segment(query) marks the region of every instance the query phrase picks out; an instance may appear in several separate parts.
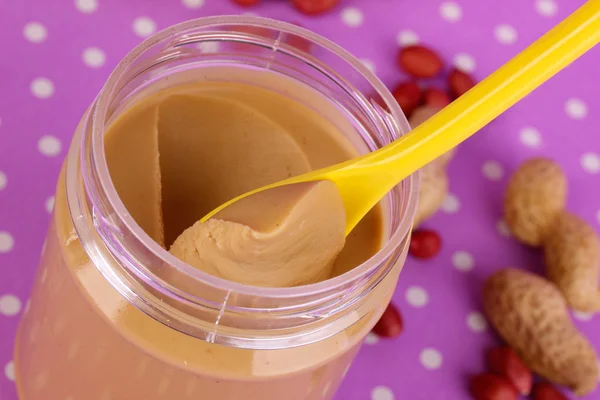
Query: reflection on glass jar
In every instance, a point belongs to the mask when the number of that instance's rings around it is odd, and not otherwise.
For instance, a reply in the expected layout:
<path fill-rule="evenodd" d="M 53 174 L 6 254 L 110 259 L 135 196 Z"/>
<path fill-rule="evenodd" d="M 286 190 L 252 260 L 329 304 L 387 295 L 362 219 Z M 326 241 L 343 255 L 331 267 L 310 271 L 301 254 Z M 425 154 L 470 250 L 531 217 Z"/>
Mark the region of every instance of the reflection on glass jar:
<path fill-rule="evenodd" d="M 416 177 L 410 177 L 391 192 L 350 235 L 328 279 L 309 285 L 279 288 L 250 286 L 232 282 L 190 267 L 166 251 L 177 235 L 208 211 L 233 195 L 307 170 L 327 166 L 383 146 L 409 129 L 405 119 L 385 88 L 361 63 L 333 44 L 296 26 L 253 17 L 216 17 L 192 21 L 172 27 L 148 39 L 123 59 L 79 124 L 58 183 L 53 219 L 30 302 L 19 329 L 15 359 L 18 391 L 22 400 L 93 400 L 174 399 L 317 400 L 332 399 L 363 340 L 389 301 L 406 255 L 407 239 L 416 203 Z"/>

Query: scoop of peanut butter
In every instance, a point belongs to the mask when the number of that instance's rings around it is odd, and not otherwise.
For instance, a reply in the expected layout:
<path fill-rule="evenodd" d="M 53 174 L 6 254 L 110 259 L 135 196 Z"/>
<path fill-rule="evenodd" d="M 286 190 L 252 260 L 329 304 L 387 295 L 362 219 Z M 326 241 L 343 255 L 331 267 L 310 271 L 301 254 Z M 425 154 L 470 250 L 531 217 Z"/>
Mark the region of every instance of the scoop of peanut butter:
<path fill-rule="evenodd" d="M 336 258 L 344 247 L 346 215 L 343 202 L 336 185 L 328 180 L 284 186 L 264 191 L 241 200 L 228 207 L 206 222 L 197 222 L 178 237 L 170 248 L 172 254 L 192 266 L 215 276 L 243 284 L 267 287 L 288 287 L 314 283 L 329 278 Z"/>

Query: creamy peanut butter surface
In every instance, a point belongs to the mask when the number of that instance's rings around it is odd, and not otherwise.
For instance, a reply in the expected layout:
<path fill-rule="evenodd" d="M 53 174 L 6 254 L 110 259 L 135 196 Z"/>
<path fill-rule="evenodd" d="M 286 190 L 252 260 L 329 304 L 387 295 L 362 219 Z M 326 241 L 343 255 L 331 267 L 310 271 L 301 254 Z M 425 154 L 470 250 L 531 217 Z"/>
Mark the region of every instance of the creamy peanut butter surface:
<path fill-rule="evenodd" d="M 178 237 L 170 249 L 171 253 L 187 263 L 213 275 L 236 282 L 258 286 L 287 287 L 313 283 L 326 279 L 330 276 L 336 258 L 343 248 L 345 241 L 345 213 L 343 201 L 335 184 L 327 181 L 294 185 L 272 189 L 241 200 L 222 211 L 220 215 L 203 223 L 197 222 Z"/>
<path fill-rule="evenodd" d="M 204 224 L 197 222 L 212 209 L 243 193 L 270 183 L 349 159 L 357 154 L 334 124 L 314 111 L 283 95 L 257 86 L 227 82 L 206 82 L 202 84 L 182 86 L 159 92 L 135 105 L 116 120 L 106 134 L 106 149 L 109 168 L 117 191 L 134 218 L 149 235 L 183 261 L 210 274 L 232 281 L 256 286 L 285 287 L 314 283 L 345 272 L 358 265 L 375 253 L 381 241 L 378 208 L 364 219 L 348 239 L 344 238 L 345 210 L 335 184 L 327 182 L 275 189 L 249 198 L 223 211 L 220 215 Z M 144 165 L 143 169 L 133 168 L 133 164 Z"/>

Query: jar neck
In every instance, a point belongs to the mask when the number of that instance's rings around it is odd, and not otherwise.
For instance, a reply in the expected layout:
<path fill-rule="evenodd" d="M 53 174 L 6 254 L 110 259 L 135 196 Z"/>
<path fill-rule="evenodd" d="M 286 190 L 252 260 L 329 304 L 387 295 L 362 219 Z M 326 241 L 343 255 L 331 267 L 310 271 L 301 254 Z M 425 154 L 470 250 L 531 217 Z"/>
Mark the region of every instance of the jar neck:
<path fill-rule="evenodd" d="M 417 178 L 413 175 L 392 190 L 385 201 L 385 217 L 389 229 L 385 245 L 374 257 L 345 274 L 316 284 L 290 288 L 260 288 L 234 283 L 207 274 L 180 261 L 155 242 L 137 225 L 119 198 L 111 181 L 104 152 L 104 133 L 115 117 L 152 85 L 168 82 L 166 78 L 180 72 L 197 70 L 206 66 L 222 65 L 257 68 L 285 75 L 311 87 L 325 96 L 348 116 L 370 150 L 382 147 L 410 129 L 397 104 L 381 82 L 357 60 L 336 45 L 314 34 L 290 24 L 254 17 L 215 17 L 190 21 L 170 28 L 152 37 L 133 50 L 117 67 L 82 121 L 78 146 L 72 146 L 67 163 L 67 197 L 75 228 L 92 262 L 121 295 L 146 314 L 172 328 L 207 341 L 243 348 L 284 348 L 313 342 L 335 334 L 353 324 L 368 312 L 361 306 L 395 265 L 405 247 L 416 205 Z M 311 54 L 291 45 L 300 41 L 310 44 Z"/>

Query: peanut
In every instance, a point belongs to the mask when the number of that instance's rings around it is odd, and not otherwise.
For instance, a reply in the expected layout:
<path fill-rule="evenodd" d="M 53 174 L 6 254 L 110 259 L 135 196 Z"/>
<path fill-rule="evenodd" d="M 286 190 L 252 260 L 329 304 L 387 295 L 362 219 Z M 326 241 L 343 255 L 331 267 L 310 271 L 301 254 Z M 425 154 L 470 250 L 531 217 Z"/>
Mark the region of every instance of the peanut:
<path fill-rule="evenodd" d="M 439 252 L 441 248 L 441 238 L 437 232 L 430 230 L 422 229 L 424 230 L 417 230 L 412 232 L 410 245 L 409 246 L 409 254 L 417 258 L 424 259 L 428 259 L 436 256 Z"/>
<path fill-rule="evenodd" d="M 390 302 L 378 321 L 372 330 L 377 336 L 385 338 L 394 338 L 398 336 L 402 333 L 403 329 L 403 320 L 401 315 L 398 309 Z"/>
<path fill-rule="evenodd" d="M 233 2 L 241 6 L 251 6 L 256 5 L 261 1 L 259 0 L 233 0 Z"/>
<path fill-rule="evenodd" d="M 338 6 L 339 0 L 292 0 L 292 3 L 297 10 L 305 14 L 310 15 L 316 15 L 324 13 L 329 11 Z"/>
<path fill-rule="evenodd" d="M 419 199 L 413 227 L 417 228 L 426 219 L 432 216 L 441 206 L 448 192 L 449 183 L 447 174 L 444 169 L 439 167 L 435 161 L 421 168 L 421 181 L 419 193 Z"/>
<path fill-rule="evenodd" d="M 440 109 L 450 104 L 451 100 L 449 95 L 444 91 L 437 88 L 432 87 L 425 90 L 423 94 L 424 104 L 431 107 L 441 108 Z"/>
<path fill-rule="evenodd" d="M 554 282 L 561 291 L 567 302 L 574 309 L 585 312 L 600 312 L 600 291 L 599 287 L 600 263 L 600 241 L 594 229 L 585 222 L 576 216 L 567 212 L 563 212 L 557 216 L 544 243 L 544 253 L 546 268 L 546 273 L 549 279 Z"/>
<path fill-rule="evenodd" d="M 504 208 L 505 219 L 509 228 L 515 237 L 525 244 L 536 247 L 541 246 L 545 235 L 549 230 L 557 214 L 563 210 L 566 204 L 567 184 L 565 175 L 559 166 L 550 160 L 542 158 L 534 158 L 523 163 L 512 176 L 505 193 Z"/>
<path fill-rule="evenodd" d="M 598 359 L 594 349 L 584 336 L 577 331 L 568 314 L 566 302 L 555 285 L 543 278 L 525 271 L 508 268 L 495 273 L 486 281 L 483 291 L 484 309 L 491 323 L 500 335 L 517 353 L 526 365 L 538 374 L 556 384 L 566 386 L 580 396 L 594 391 L 598 383 Z"/>
<path fill-rule="evenodd" d="M 445 169 L 448 163 L 452 158 L 454 153 L 453 149 L 427 165 L 421 169 L 421 182 L 419 194 L 419 200 L 414 223 L 415 229 L 426 219 L 433 215 L 441 206 L 448 192 L 449 184 L 448 177 Z M 426 106 L 418 108 L 413 112 L 409 121 L 412 128 L 417 127 L 435 114 L 440 109 Z"/>
<path fill-rule="evenodd" d="M 416 109 L 409 119 L 410 126 L 414 129 L 415 128 L 427 120 L 440 111 L 440 108 L 436 107 L 427 106 L 423 106 Z"/>
<path fill-rule="evenodd" d="M 489 373 L 484 373 L 472 377 L 470 383 L 470 391 L 474 400 L 518 400 L 518 394 L 516 390 L 510 382 L 501 376 Z"/>
<path fill-rule="evenodd" d="M 404 114 L 409 117 L 418 106 L 421 101 L 422 96 L 420 87 L 414 82 L 410 81 L 408 82 L 404 82 L 399 84 L 393 89 L 392 93 L 395 99 L 398 103 Z"/>
<path fill-rule="evenodd" d="M 567 183 L 565 175 L 558 165 L 547 159 L 537 158 L 524 162 L 513 175 L 507 187 L 504 204 L 505 218 L 509 228 L 517 239 L 530 246 L 543 247 L 547 277 L 556 284 L 571 307 L 582 312 L 600 312 L 600 240 L 596 232 L 586 222 L 564 210 L 567 196 Z"/>
<path fill-rule="evenodd" d="M 302 37 L 294 35 L 284 35 L 282 42 L 287 44 L 303 52 L 310 53 L 312 49 L 312 43 L 308 40 Z M 302 27 L 301 23 L 293 22 L 293 24 L 297 26 Z"/>
<path fill-rule="evenodd" d="M 539 382 L 535 384 L 532 395 L 532 400 L 569 400 L 567 397 L 550 384 L 546 382 Z"/>
<path fill-rule="evenodd" d="M 461 96 L 467 92 L 476 85 L 475 80 L 471 76 L 464 72 L 457 69 L 453 69 L 448 76 L 448 84 L 451 93 L 455 99 Z"/>
<path fill-rule="evenodd" d="M 486 355 L 486 361 L 490 371 L 506 378 L 518 391 L 521 395 L 529 395 L 533 384 L 533 377 L 531 371 L 525 366 L 523 362 L 512 348 L 505 346 L 490 349 Z"/>
<path fill-rule="evenodd" d="M 439 74 L 444 67 L 443 62 L 439 55 L 431 49 L 421 45 L 413 45 L 400 49 L 397 58 L 397 62 L 401 69 L 408 74 L 414 77 L 421 78 L 431 78 Z"/>

